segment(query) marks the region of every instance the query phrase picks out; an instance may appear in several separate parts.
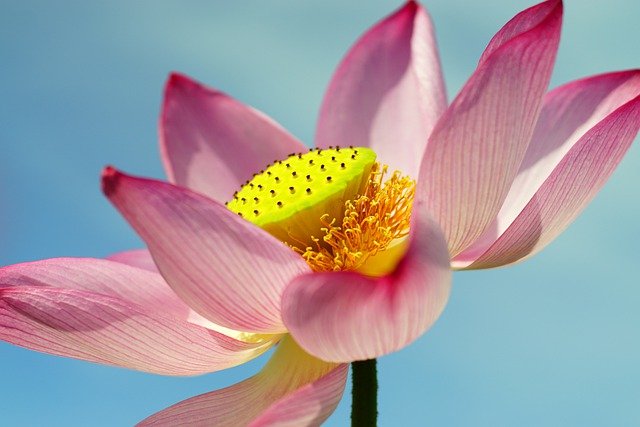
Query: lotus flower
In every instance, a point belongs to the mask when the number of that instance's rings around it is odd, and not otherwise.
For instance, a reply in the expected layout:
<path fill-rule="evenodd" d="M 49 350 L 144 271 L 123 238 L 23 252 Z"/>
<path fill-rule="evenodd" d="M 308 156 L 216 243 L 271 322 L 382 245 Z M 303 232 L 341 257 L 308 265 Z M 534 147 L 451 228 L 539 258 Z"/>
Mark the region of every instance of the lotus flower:
<path fill-rule="evenodd" d="M 599 75 L 569 83 L 546 94 L 560 36 L 562 1 L 550 0 L 519 13 L 494 36 L 480 59 L 478 67 L 451 104 L 447 103 L 431 21 L 423 7 L 412 1 L 368 31 L 349 52 L 334 75 L 321 108 L 316 137 L 317 150 L 308 153 L 304 145 L 263 114 L 177 73 L 167 83 L 160 127 L 162 157 L 170 183 L 134 177 L 108 167 L 103 174 L 103 191 L 148 245 L 148 250 L 124 252 L 105 259 L 54 259 L 6 267 L 0 270 L 0 338 L 15 344 L 50 353 L 161 374 L 192 375 L 219 370 L 245 362 L 279 343 L 274 355 L 259 374 L 233 386 L 189 399 L 147 418 L 143 425 L 206 424 L 226 425 L 319 424 L 333 412 L 343 393 L 348 362 L 373 358 L 401 349 L 424 333 L 443 311 L 449 292 L 451 270 L 496 267 L 520 261 L 537 253 L 563 230 L 597 193 L 623 156 L 640 128 L 640 70 Z M 385 164 L 393 173 L 385 182 Z"/>

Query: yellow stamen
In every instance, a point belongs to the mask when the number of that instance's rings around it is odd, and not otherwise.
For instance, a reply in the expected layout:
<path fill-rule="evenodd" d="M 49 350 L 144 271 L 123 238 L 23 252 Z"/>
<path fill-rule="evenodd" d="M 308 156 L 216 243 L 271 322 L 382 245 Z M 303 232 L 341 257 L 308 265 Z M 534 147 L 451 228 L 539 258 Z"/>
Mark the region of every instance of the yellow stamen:
<path fill-rule="evenodd" d="M 320 218 L 324 234 L 321 239 L 314 239 L 315 247 L 302 248 L 292 245 L 293 249 L 301 254 L 314 271 L 344 271 L 363 270 L 366 262 L 391 246 L 400 248 L 409 231 L 411 210 L 415 191 L 415 182 L 408 177 L 404 177 L 397 171 L 386 181 L 382 183 L 388 167 L 381 167 L 376 163 L 372 169 L 365 191 L 354 200 L 346 201 L 342 222 L 325 214 Z M 380 269 L 371 266 L 372 271 L 384 271 L 390 269 L 384 267 Z"/>

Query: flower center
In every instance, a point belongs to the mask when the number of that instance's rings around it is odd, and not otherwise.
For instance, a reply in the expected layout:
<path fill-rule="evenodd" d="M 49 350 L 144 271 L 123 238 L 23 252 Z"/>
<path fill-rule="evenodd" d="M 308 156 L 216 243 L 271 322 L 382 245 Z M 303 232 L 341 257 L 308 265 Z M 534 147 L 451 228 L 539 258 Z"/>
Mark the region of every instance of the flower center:
<path fill-rule="evenodd" d="M 416 182 L 395 171 L 388 180 L 384 181 L 387 170 L 375 162 L 376 154 L 368 148 L 333 148 L 324 150 L 316 149 L 304 154 L 292 154 L 287 159 L 276 162 L 257 174 L 237 191 L 227 207 L 289 245 L 304 258 L 314 271 L 331 271 L 356 270 L 366 274 L 379 275 L 391 271 L 404 252 Z"/>

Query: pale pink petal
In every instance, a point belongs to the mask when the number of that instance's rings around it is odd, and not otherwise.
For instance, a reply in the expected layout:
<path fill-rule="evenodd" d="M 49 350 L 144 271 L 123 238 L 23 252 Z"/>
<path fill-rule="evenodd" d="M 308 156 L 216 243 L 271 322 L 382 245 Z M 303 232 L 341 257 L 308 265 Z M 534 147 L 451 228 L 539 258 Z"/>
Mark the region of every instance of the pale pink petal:
<path fill-rule="evenodd" d="M 180 308 L 181 317 L 188 321 L 231 337 L 245 339 L 249 336 L 244 332 L 231 329 L 216 324 L 208 320 L 187 306 L 176 294 L 169 286 L 165 280 L 161 279 L 166 292 L 170 294 L 172 299 L 177 300 Z M 108 260 L 118 262 L 160 274 L 150 252 L 146 249 L 136 249 L 128 251 L 120 252 L 107 257 Z"/>
<path fill-rule="evenodd" d="M 272 406 L 250 424 L 251 427 L 274 426 L 289 426 L 293 427 L 302 426 L 319 426 L 332 414 L 342 398 L 348 370 L 348 364 L 342 364 L 318 380 L 304 386 L 283 398 Z"/>
<path fill-rule="evenodd" d="M 166 172 L 170 181 L 202 193 L 221 201 L 227 201 L 243 183 L 275 160 L 286 158 L 289 153 L 307 151 L 306 147 L 275 122 L 263 114 L 218 91 L 206 87 L 182 75 L 174 73 L 170 76 L 166 85 L 163 106 L 160 121 L 160 148 Z"/>
<path fill-rule="evenodd" d="M 191 398 L 174 405 L 142 421 L 138 426 L 212 425 L 223 427 L 227 426 L 318 425 L 333 412 L 342 395 L 347 377 L 348 364 L 337 365 L 323 362 L 303 352 L 290 337 L 285 337 L 279 345 L 274 355 L 260 373 L 242 382 L 226 388 Z"/>
<path fill-rule="evenodd" d="M 207 329 L 166 315 L 161 311 L 151 310 L 112 296 L 73 289 L 62 289 L 36 285 L 0 287 L 0 339 L 30 349 L 58 355 L 148 372 L 167 375 L 195 375 L 235 366 L 255 357 L 270 347 L 271 342 L 252 344 L 241 342 Z"/>
<path fill-rule="evenodd" d="M 394 272 L 387 276 L 377 278 L 369 277 L 353 272 L 315 273 L 295 278 L 285 291 L 283 298 L 283 319 L 294 339 L 310 354 L 327 361 L 344 362 L 374 358 L 398 350 L 414 341 L 434 323 L 443 310 L 449 294 L 451 277 L 446 243 L 437 225 L 427 217 L 423 206 L 416 207 L 408 251 Z"/>
<path fill-rule="evenodd" d="M 143 269 L 154 272 L 159 272 L 148 250 L 144 249 L 138 249 L 136 250 L 132 250 L 116 253 L 109 256 L 106 259 Z"/>
<path fill-rule="evenodd" d="M 106 168 L 103 174 L 103 190 L 146 243 L 162 275 L 176 293 L 193 309 L 214 323 L 233 329 L 250 332 L 273 333 L 285 332 L 280 313 L 280 302 L 283 289 L 292 278 L 309 271 L 309 267 L 300 256 L 269 234 L 233 213 L 224 206 L 197 193 L 166 183 L 124 175 L 112 168 Z"/>
<path fill-rule="evenodd" d="M 508 264 L 537 253 L 565 229 L 603 186 L 631 144 L 640 127 L 640 69 L 624 72 L 607 74 L 573 82 L 552 91 L 548 96 L 533 139 L 520 172 L 496 222 L 475 244 L 453 261 L 456 268 L 486 268 Z"/>
<path fill-rule="evenodd" d="M 141 306 L 153 311 L 161 311 L 175 318 L 188 321 L 190 309 L 171 289 L 159 274 L 133 267 L 109 260 L 86 258 L 55 258 L 12 265 L 0 268 L 0 286 L 43 286 L 55 288 L 87 291 L 112 296 Z"/>
<path fill-rule="evenodd" d="M 550 77 L 559 41 L 562 12 L 562 1 L 551 0 L 521 12 L 502 28 L 490 43 L 480 61 L 478 67 L 451 105 L 437 123 L 427 145 L 420 172 L 419 197 L 425 200 L 426 207 L 443 229 L 452 255 L 456 255 L 478 238 L 495 218 L 517 173 L 533 131 Z"/>
<path fill-rule="evenodd" d="M 429 135 L 436 121 L 446 107 L 446 96 L 435 38 L 430 18 L 422 6 L 411 0 L 404 7 L 369 30 L 352 48 L 343 60 L 332 79 L 321 108 L 315 142 L 320 147 L 353 145 L 370 147 L 377 152 L 380 161 L 413 177 L 417 177 L 420 160 Z"/>

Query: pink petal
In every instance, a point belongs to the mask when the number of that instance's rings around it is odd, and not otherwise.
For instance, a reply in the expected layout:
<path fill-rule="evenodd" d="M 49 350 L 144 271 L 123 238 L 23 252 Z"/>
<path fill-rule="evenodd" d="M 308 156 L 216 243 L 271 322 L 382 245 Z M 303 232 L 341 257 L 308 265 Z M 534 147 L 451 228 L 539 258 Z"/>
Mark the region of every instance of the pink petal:
<path fill-rule="evenodd" d="M 521 12 L 502 28 L 491 41 L 480 61 L 478 67 L 449 108 L 439 120 L 429 140 L 421 168 L 419 197 L 425 199 L 426 207 L 443 229 L 452 255 L 456 255 L 478 238 L 495 218 L 518 171 L 539 114 L 543 96 L 548 84 L 559 40 L 562 12 L 562 1 L 551 0 Z"/>
<path fill-rule="evenodd" d="M 163 279 L 162 281 L 166 290 L 170 293 L 173 298 L 178 301 L 186 315 L 184 317 L 188 322 L 197 324 L 221 333 L 228 336 L 243 340 L 246 340 L 246 334 L 243 332 L 223 327 L 212 322 L 203 317 L 188 307 L 175 293 Z M 149 251 L 144 249 L 120 252 L 112 255 L 106 259 L 154 272 L 160 274 Z"/>
<path fill-rule="evenodd" d="M 193 309 L 214 323 L 237 330 L 266 333 L 286 333 L 280 314 L 280 299 L 284 287 L 294 277 L 310 270 L 299 255 L 267 233 L 228 210 L 222 205 L 196 193 L 166 183 L 124 175 L 112 168 L 106 168 L 103 174 L 103 190 L 146 243 L 162 275 L 177 294 Z"/>
<path fill-rule="evenodd" d="M 268 349 L 272 343 L 248 344 L 166 315 L 159 311 L 146 308 L 112 296 L 73 289 L 54 288 L 37 285 L 0 287 L 0 339 L 30 349 L 58 355 L 164 375 L 195 375 L 235 366 L 251 359 Z"/>
<path fill-rule="evenodd" d="M 348 371 L 348 364 L 342 364 L 321 378 L 296 390 L 271 406 L 250 424 L 251 427 L 268 426 L 319 426 L 332 414 L 342 398 Z"/>
<path fill-rule="evenodd" d="M 250 425 L 255 426 L 280 425 L 318 425 L 333 412 L 342 395 L 347 377 L 348 365 L 336 365 L 320 361 L 303 352 L 290 337 L 285 337 L 281 342 L 273 357 L 258 374 L 242 382 L 226 388 L 191 398 L 170 407 L 142 421 L 139 426 L 207 425 L 228 426 Z"/>
<path fill-rule="evenodd" d="M 430 18 L 422 6 L 410 0 L 405 6 L 369 30 L 351 49 L 341 63 L 331 81 L 321 108 L 315 143 L 320 147 L 340 145 L 368 146 L 375 150 L 382 162 L 389 165 L 392 170 L 400 170 L 409 175 L 417 177 L 419 164 L 428 136 L 436 121 L 446 107 L 446 96 L 435 38 Z"/>
<path fill-rule="evenodd" d="M 377 278 L 369 277 L 353 272 L 319 273 L 305 275 L 294 279 L 285 291 L 283 298 L 283 318 L 289 331 L 302 348 L 320 359 L 337 362 L 344 362 L 374 358 L 397 350 L 414 341 L 432 325 L 444 309 L 449 294 L 451 275 L 446 243 L 437 225 L 427 217 L 423 206 L 416 206 L 411 238 L 407 253 L 394 272 L 387 276 Z"/>
<path fill-rule="evenodd" d="M 169 181 L 202 193 L 216 200 L 227 201 L 239 186 L 275 160 L 286 158 L 289 153 L 307 151 L 306 147 L 267 116 L 239 102 L 220 92 L 205 87 L 183 75 L 174 73 L 170 76 L 166 85 L 160 124 L 160 135 L 161 153 Z"/>
<path fill-rule="evenodd" d="M 106 259 L 154 272 L 159 272 L 148 250 L 144 249 L 139 249 L 137 250 L 132 250 L 121 252 L 108 256 Z"/>
<path fill-rule="evenodd" d="M 611 174 L 632 142 L 640 127 L 640 69 L 607 74 L 576 81 L 558 88 L 547 95 L 544 107 L 532 141 L 518 176 L 497 219 L 489 230 L 471 247 L 455 259 L 454 266 L 461 268 L 488 268 L 511 263 L 538 252 L 564 230 L 596 194 Z"/>
<path fill-rule="evenodd" d="M 149 309 L 162 311 L 177 319 L 188 321 L 190 309 L 171 289 L 159 274 L 150 272 L 108 260 L 85 258 L 56 258 L 7 266 L 0 269 L 0 287 L 17 286 L 45 286 L 55 288 L 85 291 L 102 294 L 118 298 L 141 306 Z"/>

